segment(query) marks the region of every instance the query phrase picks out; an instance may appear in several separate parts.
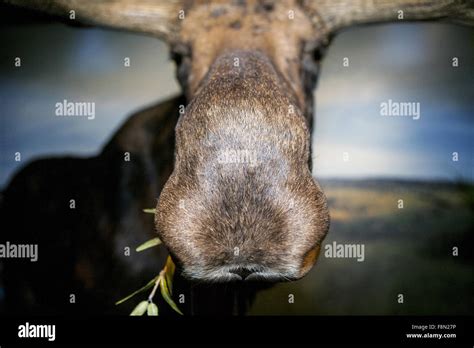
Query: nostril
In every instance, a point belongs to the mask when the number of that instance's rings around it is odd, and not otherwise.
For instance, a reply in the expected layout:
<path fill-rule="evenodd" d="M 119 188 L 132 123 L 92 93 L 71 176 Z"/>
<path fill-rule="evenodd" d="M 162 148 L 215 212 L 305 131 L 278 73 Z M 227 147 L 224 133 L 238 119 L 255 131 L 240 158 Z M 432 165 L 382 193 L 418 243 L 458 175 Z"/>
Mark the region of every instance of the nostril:
<path fill-rule="evenodd" d="M 249 276 L 251 274 L 255 272 L 245 267 L 237 267 L 235 268 L 229 269 L 229 272 L 232 273 L 239 275 L 242 279 L 243 280 Z"/>

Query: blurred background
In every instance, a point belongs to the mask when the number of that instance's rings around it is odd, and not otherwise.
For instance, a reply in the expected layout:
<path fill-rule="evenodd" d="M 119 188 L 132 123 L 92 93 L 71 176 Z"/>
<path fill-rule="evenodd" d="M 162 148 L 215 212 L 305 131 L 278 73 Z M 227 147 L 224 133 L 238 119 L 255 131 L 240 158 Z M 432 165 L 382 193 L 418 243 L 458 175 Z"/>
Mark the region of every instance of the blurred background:
<path fill-rule="evenodd" d="M 474 225 L 473 165 L 474 29 L 442 23 L 411 23 L 370 26 L 350 29 L 337 35 L 324 58 L 317 88 L 313 153 L 314 176 L 320 181 L 329 201 L 332 223 L 326 242 L 365 244 L 365 261 L 325 258 L 322 252 L 318 263 L 308 276 L 297 282 L 279 284 L 258 294 L 249 314 L 336 314 L 340 315 L 387 314 L 472 314 L 474 307 L 473 293 L 474 287 L 472 250 Z M 119 127 L 133 112 L 178 94 L 174 63 L 170 61 L 168 47 L 156 39 L 132 34 L 92 28 L 74 28 L 55 23 L 4 18 L 2 19 L 0 63 L 0 187 L 5 188 L 14 174 L 32 159 L 68 154 L 83 157 L 96 155 Z M 55 116 L 55 104 L 64 100 L 96 102 L 96 119 Z M 420 103 L 421 118 L 380 116 L 380 104 L 389 100 Z M 21 57 L 21 68 L 14 66 L 15 57 Z M 404 294 L 404 304 L 397 303 L 398 294 Z M 288 303 L 288 294 L 294 294 L 295 303 Z M 21 152 L 21 162 L 15 161 L 15 152 Z M 459 256 L 453 256 L 451 249 L 459 247 Z M 399 198 L 404 200 L 404 209 L 398 209 Z M 130 67 L 123 66 L 125 57 L 130 58 Z M 451 65 L 454 57 L 458 58 L 458 68 Z M 453 162 L 453 152 L 458 153 L 458 160 Z M 343 66 L 344 58 L 348 58 L 349 66 Z"/>

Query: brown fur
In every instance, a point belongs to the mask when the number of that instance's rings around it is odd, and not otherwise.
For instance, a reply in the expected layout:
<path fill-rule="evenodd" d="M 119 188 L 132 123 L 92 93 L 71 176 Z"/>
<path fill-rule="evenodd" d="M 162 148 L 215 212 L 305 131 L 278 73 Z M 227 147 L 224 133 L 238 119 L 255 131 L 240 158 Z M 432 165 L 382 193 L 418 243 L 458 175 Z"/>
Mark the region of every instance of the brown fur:
<path fill-rule="evenodd" d="M 232 1 L 193 1 L 186 11 L 186 17 L 182 22 L 179 38 L 179 42 L 188 45 L 192 48 L 191 66 L 188 77 L 188 98 L 192 99 L 199 85 L 214 61 L 225 51 L 240 50 L 258 50 L 265 53 L 273 62 L 297 97 L 297 101 L 302 108 L 308 101 L 303 88 L 301 65 L 303 51 L 306 43 L 318 40 L 318 36 L 314 34 L 311 22 L 296 1 L 291 0 L 271 1 L 264 1 L 248 0 L 244 2 Z M 212 15 L 218 12 L 220 16 Z M 237 21 L 239 29 L 235 28 Z M 291 18 L 289 11 L 293 11 Z"/>
<path fill-rule="evenodd" d="M 328 215 L 324 195 L 311 176 L 309 167 L 310 135 L 305 118 L 284 78 L 267 55 L 260 51 L 234 50 L 221 54 L 213 64 L 177 125 L 176 136 L 175 170 L 161 193 L 157 209 L 156 222 L 158 233 L 183 268 L 184 274 L 191 278 L 212 281 L 222 281 L 235 279 L 228 270 L 239 267 L 256 271 L 259 279 L 298 279 L 310 270 L 303 265 L 306 254 L 320 244 L 328 229 Z M 233 150 L 253 154 L 253 161 L 222 161 L 221 155 Z M 234 65 L 235 59 L 239 60 L 239 66 Z M 235 256 L 235 247 L 240 252 Z"/>
<path fill-rule="evenodd" d="M 255 279 L 279 280 L 300 278 L 307 273 L 317 259 L 311 251 L 317 249 L 329 228 L 329 218 L 324 195 L 310 173 L 310 142 L 312 86 L 307 88 L 304 45 L 312 36 L 312 25 L 294 1 L 197 2 L 190 7 L 182 24 L 179 43 L 174 48 L 185 52 L 180 65 L 180 78 L 190 102 L 176 129 L 175 169 L 161 194 L 157 207 L 156 224 L 159 235 L 182 267 L 184 276 L 194 279 L 209 281 L 224 281 L 244 278 L 252 271 Z M 223 164 L 222 155 L 231 152 L 254 155 L 253 161 L 231 161 Z"/>

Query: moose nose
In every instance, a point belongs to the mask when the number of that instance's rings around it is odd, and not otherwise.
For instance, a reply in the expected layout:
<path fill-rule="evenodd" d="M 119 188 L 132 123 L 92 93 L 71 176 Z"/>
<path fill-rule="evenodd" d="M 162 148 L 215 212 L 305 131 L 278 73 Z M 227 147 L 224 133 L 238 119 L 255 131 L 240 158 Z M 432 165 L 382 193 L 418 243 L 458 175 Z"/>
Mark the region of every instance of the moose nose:
<path fill-rule="evenodd" d="M 241 280 L 245 280 L 247 277 L 253 273 L 254 273 L 254 271 L 249 269 L 250 268 L 242 267 L 238 267 L 230 269 L 229 268 L 229 272 L 237 275 L 241 277 Z"/>

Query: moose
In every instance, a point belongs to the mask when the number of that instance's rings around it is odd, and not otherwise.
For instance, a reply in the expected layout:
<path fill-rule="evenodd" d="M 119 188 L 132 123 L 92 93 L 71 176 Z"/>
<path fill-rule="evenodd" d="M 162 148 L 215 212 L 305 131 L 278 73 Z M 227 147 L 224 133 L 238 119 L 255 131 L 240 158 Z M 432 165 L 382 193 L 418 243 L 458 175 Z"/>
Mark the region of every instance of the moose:
<path fill-rule="evenodd" d="M 93 25 L 151 35 L 167 42 L 177 66 L 177 76 L 184 95 L 137 113 L 126 122 L 98 156 L 86 159 L 65 158 L 36 161 L 19 172 L 3 192 L 2 221 L 6 221 L 9 241 L 38 242 L 44 251 L 37 265 L 7 264 L 4 271 L 7 305 L 12 311 L 22 307 L 28 310 L 59 312 L 69 310 L 63 297 L 74 287 L 86 305 L 74 310 L 111 312 L 110 304 L 130 289 L 130 282 L 142 280 L 164 255 L 157 251 L 154 259 L 138 257 L 128 262 L 121 254 L 123 246 L 146 236 L 154 227 L 179 268 L 177 285 L 193 299 L 187 303 L 190 313 L 243 313 L 257 290 L 271 282 L 296 280 L 308 273 L 317 260 L 321 244 L 329 229 L 329 212 L 323 191 L 312 175 L 311 138 L 313 123 L 313 97 L 320 62 L 331 40 L 339 31 L 354 25 L 398 21 L 446 19 L 472 25 L 474 17 L 474 2 L 459 0 L 353 0 L 237 0 L 233 1 L 123 0 L 86 1 L 72 0 L 2 0 L 12 6 L 41 11 L 69 24 Z M 92 205 L 81 213 L 69 210 L 64 206 L 72 192 L 81 201 Z M 57 184 L 59 176 L 82 177 L 66 190 Z M 141 214 L 141 209 L 156 204 L 154 222 Z M 122 162 L 124 150 L 132 154 L 132 166 Z M 26 220 L 23 215 L 30 202 L 37 202 Z M 225 292 L 219 283 L 230 283 L 235 291 Z M 206 305 L 220 297 L 225 305 Z M 235 290 L 238 294 L 236 309 Z"/>

